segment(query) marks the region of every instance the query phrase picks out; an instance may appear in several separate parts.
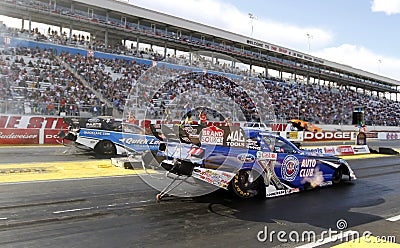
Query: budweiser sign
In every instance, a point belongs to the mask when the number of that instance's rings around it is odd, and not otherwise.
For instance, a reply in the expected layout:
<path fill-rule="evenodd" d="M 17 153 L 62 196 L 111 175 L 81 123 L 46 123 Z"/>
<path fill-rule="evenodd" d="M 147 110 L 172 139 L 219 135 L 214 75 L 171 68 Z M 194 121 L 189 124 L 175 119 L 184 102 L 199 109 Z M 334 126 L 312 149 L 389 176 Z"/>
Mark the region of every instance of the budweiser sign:
<path fill-rule="evenodd" d="M 0 144 L 38 144 L 39 142 L 39 130 L 37 129 L 0 129 Z"/>

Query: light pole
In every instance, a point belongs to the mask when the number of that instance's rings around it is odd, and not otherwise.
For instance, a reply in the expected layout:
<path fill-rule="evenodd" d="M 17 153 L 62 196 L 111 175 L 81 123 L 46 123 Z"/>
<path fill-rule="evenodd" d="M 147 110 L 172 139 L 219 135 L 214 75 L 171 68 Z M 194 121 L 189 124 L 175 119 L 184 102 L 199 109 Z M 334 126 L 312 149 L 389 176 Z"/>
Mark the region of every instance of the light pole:
<path fill-rule="evenodd" d="M 254 30 L 253 25 L 253 21 L 257 19 L 257 17 L 251 13 L 248 13 L 249 17 L 251 20 L 251 36 L 253 36 L 253 28 Z"/>
<path fill-rule="evenodd" d="M 308 42 L 308 53 L 310 53 L 310 40 L 314 38 L 313 37 L 311 34 L 307 33 L 306 36 L 307 34 Z"/>

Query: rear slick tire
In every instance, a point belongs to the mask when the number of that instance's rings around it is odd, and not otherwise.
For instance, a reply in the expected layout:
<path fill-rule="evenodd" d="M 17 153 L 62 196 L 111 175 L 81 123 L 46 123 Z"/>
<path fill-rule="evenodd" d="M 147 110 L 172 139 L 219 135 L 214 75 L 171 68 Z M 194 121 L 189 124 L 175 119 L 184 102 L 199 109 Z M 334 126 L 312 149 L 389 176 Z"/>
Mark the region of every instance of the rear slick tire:
<path fill-rule="evenodd" d="M 341 166 L 335 170 L 332 177 L 332 184 L 337 185 L 335 184 L 339 184 L 342 181 L 343 171 Z"/>
<path fill-rule="evenodd" d="M 252 197 L 258 196 L 262 196 L 263 190 L 262 176 L 258 176 L 258 178 L 253 178 L 252 171 L 250 170 L 240 170 L 234 177 L 231 181 L 230 187 L 234 194 L 240 198 L 245 199 L 254 198 Z"/>
<path fill-rule="evenodd" d="M 95 152 L 101 155 L 116 155 L 116 148 L 113 142 L 112 142 L 108 140 L 101 140 L 96 146 L 94 150 L 95 150 Z"/>

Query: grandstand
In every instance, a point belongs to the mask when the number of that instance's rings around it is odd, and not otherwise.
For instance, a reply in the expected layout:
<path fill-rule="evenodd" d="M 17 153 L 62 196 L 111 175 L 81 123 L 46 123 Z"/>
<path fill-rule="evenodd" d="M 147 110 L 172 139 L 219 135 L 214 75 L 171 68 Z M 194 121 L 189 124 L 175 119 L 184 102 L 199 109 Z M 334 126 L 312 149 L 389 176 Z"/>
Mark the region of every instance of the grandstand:
<path fill-rule="evenodd" d="M 0 0 L 0 14 L 15 17 L 27 16 L 29 20 L 54 25 L 55 16 L 61 28 L 59 32 L 50 30 L 46 35 L 30 28 L 18 30 L 2 27 L 0 67 L 1 100 L 0 113 L 38 114 L 55 115 L 109 114 L 112 106 L 115 115 L 121 114 L 131 89 L 143 73 L 156 61 L 164 61 L 157 66 L 169 65 L 173 68 L 201 66 L 214 74 L 227 75 L 241 82 L 239 87 L 229 87 L 228 97 L 234 92 L 244 116 L 238 117 L 238 121 L 254 121 L 255 107 L 248 99 L 263 98 L 266 93 L 271 97 L 265 101 L 272 105 L 278 120 L 302 119 L 319 124 L 351 124 L 351 114 L 353 106 L 362 105 L 366 107 L 366 125 L 400 126 L 400 105 L 398 101 L 400 82 L 318 58 L 302 53 L 207 26 L 123 3 L 107 0 L 93 2 L 87 1 L 12 1 Z M 151 118 L 158 118 L 164 114 L 163 106 L 172 102 L 178 88 L 163 91 L 162 85 L 148 85 L 143 91 L 162 89 L 151 101 Z M 260 81 L 266 90 L 255 94 L 245 84 L 255 80 Z M 91 37 L 73 35 L 74 29 L 89 32 Z M 280 77 L 275 79 L 268 74 L 272 70 L 278 70 Z M 135 46 L 124 46 L 127 40 L 135 41 Z M 291 80 L 283 78 L 283 72 L 292 74 Z M 255 73 L 255 66 L 264 68 L 263 73 Z M 206 56 L 199 55 L 198 50 L 210 51 Z M 395 94 L 394 99 L 384 97 L 388 93 Z M 204 99 L 203 105 L 211 104 L 211 99 Z M 62 31 L 63 26 L 69 28 L 69 35 Z M 164 52 L 155 51 L 154 47 L 161 47 Z M 174 113 L 174 118 L 178 118 L 183 113 Z M 141 48 L 142 44 L 150 45 L 150 48 Z M 190 89 L 191 85 L 185 85 L 184 90 Z M 167 53 L 169 49 L 173 49 L 173 55 Z M 301 76 L 305 80 L 297 80 Z"/>

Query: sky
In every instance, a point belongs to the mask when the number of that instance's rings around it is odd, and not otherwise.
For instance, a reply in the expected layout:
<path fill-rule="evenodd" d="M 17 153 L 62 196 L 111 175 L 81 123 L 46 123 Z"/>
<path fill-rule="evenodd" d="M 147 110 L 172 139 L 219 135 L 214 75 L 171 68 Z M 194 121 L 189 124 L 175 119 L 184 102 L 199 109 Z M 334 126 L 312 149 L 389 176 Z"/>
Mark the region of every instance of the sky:
<path fill-rule="evenodd" d="M 400 0 L 278 0 L 151 0 L 124 0 L 131 4 L 201 23 L 306 53 L 328 60 L 350 66 L 400 81 Z M 20 27 L 21 23 L 8 23 L 5 18 L 0 16 L 0 21 L 5 21 L 6 25 Z M 249 18 L 250 12 L 255 18 Z"/>
<path fill-rule="evenodd" d="M 310 54 L 324 59 L 343 64 L 384 76 L 400 81 L 400 0 L 278 0 L 167 0 L 128 0 L 131 4 L 187 19 L 258 39 L 267 42 Z M 249 17 L 249 13 L 256 17 L 254 20 Z"/>

